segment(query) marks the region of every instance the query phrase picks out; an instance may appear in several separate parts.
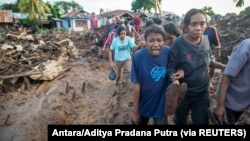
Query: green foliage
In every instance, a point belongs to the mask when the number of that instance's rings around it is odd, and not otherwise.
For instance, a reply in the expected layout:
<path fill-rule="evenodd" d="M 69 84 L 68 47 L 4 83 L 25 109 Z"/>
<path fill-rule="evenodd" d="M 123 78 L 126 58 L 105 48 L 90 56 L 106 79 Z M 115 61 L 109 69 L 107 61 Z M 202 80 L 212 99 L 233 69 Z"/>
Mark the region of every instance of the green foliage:
<path fill-rule="evenodd" d="M 202 10 L 208 15 L 212 16 L 216 14 L 214 12 L 212 8 L 213 7 L 208 6 L 204 6 Z"/>
<path fill-rule="evenodd" d="M 240 11 L 239 15 L 244 15 L 245 13 L 245 11 Z"/>
<path fill-rule="evenodd" d="M 250 6 L 249 6 L 245 8 L 244 13 L 245 14 L 250 15 Z"/>
<path fill-rule="evenodd" d="M 101 14 L 105 11 L 104 10 L 102 7 L 99 11 L 100 15 Z"/>
<path fill-rule="evenodd" d="M 55 18 L 60 18 L 60 14 L 59 13 L 60 9 L 59 9 L 58 5 L 53 5 L 49 2 L 46 3 L 51 10 L 52 16 L 52 17 L 48 17 L 50 20 L 53 16 Z"/>
<path fill-rule="evenodd" d="M 43 18 L 47 18 L 46 13 L 50 13 L 51 12 L 49 7 L 42 1 L 44 0 L 20 0 L 19 4 L 18 2 L 18 7 L 21 13 L 22 12 L 27 13 L 29 14 L 29 18 L 30 20 L 34 20 L 36 19 L 41 17 L 39 16 L 45 17 Z"/>
<path fill-rule="evenodd" d="M 131 4 L 132 8 L 131 10 L 135 12 L 143 11 L 147 11 L 147 12 L 151 13 L 151 9 L 154 8 L 155 8 L 155 1 L 153 0 L 134 0 Z M 161 0 L 158 1 L 161 3 Z"/>
<path fill-rule="evenodd" d="M 79 5 L 79 4 L 72 0 L 71 2 L 63 1 L 58 1 L 54 3 L 56 8 L 60 9 L 57 11 L 61 14 L 63 14 L 67 13 L 73 9 L 83 9 L 83 7 Z"/>
<path fill-rule="evenodd" d="M 25 27 L 29 27 L 33 25 L 37 25 L 40 23 L 36 20 L 31 20 L 28 18 L 24 19 L 19 20 L 21 24 L 25 26 Z"/>
<path fill-rule="evenodd" d="M 18 5 L 17 1 L 16 3 L 7 3 L 0 6 L 0 9 L 7 10 L 12 10 L 12 12 L 19 12 Z"/>
<path fill-rule="evenodd" d="M 236 7 L 240 7 L 244 6 L 244 0 L 232 0 L 236 3 Z"/>

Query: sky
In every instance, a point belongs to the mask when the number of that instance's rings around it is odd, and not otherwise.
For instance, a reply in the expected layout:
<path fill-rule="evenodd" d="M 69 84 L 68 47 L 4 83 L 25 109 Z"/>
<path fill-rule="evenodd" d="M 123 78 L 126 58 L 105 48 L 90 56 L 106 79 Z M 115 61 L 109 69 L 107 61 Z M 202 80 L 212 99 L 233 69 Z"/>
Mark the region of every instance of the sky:
<path fill-rule="evenodd" d="M 165 11 L 172 12 L 180 16 L 181 16 L 186 13 L 189 9 L 194 8 L 198 8 L 200 9 L 204 7 L 204 6 L 208 6 L 212 7 L 213 11 L 217 14 L 225 15 L 227 13 L 234 13 L 239 14 L 239 12 L 243 10 L 247 7 L 250 6 L 250 0 L 244 0 L 245 2 L 244 6 L 240 8 L 239 8 L 235 6 L 236 4 L 232 1 L 234 0 L 162 0 L 162 10 Z M 76 2 L 80 4 L 84 9 L 90 13 L 92 12 L 99 13 L 99 12 L 101 8 L 105 11 L 109 11 L 118 9 L 125 10 L 131 10 L 131 4 L 133 0 L 73 0 Z M 5 3 L 15 2 L 17 0 L 0 0 L 0 4 Z M 49 1 L 53 2 L 60 1 L 62 0 L 43 0 L 45 1 Z M 72 1 L 70 0 L 63 0 L 66 1 Z"/>

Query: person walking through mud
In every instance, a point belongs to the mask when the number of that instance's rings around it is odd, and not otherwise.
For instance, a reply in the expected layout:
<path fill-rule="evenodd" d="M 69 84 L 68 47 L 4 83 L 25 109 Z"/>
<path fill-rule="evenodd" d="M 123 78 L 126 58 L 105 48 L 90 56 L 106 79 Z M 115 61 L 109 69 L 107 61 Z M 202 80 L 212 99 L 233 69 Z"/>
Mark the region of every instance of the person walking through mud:
<path fill-rule="evenodd" d="M 99 30 L 96 30 L 95 34 L 94 35 L 94 39 L 93 43 L 98 47 L 98 58 L 102 58 L 102 50 L 104 43 L 103 35 L 101 34 Z"/>
<path fill-rule="evenodd" d="M 221 56 L 221 45 L 219 35 L 216 27 L 215 27 L 213 22 L 210 16 L 207 15 L 207 23 L 208 25 L 204 32 L 204 36 L 205 35 L 208 37 L 211 50 L 212 50 L 212 60 L 218 60 Z M 211 68 L 213 67 L 209 68 L 209 72 L 210 78 L 211 80 L 214 75 L 215 69 L 216 68 Z M 213 92 L 214 87 L 213 86 L 210 82 L 210 92 Z"/>
<path fill-rule="evenodd" d="M 214 112 L 219 122 L 220 123 L 224 123 L 220 121 L 224 121 L 227 123 L 231 125 L 235 124 L 239 119 L 243 112 L 249 108 L 250 106 L 250 86 L 249 88 L 250 80 L 250 45 L 250 38 L 249 38 L 242 41 L 237 45 L 233 48 L 230 58 L 225 69 L 223 73 L 222 79 L 219 86 L 217 90 L 216 89 L 215 97 L 217 101 L 217 105 L 214 110 Z"/>
<path fill-rule="evenodd" d="M 167 64 L 169 78 L 173 78 L 173 77 L 178 69 L 183 69 L 185 75 L 182 79 L 178 78 L 181 82 L 186 82 L 188 86 L 187 92 L 184 98 L 177 109 L 174 116 L 174 121 L 176 125 L 183 125 L 187 124 L 187 117 L 190 110 L 191 110 L 191 114 L 192 124 L 197 125 L 207 125 L 208 123 L 207 108 L 211 107 L 210 106 L 210 96 L 208 91 L 209 89 L 210 80 L 208 72 L 208 68 L 211 67 L 218 68 L 223 70 L 225 67 L 225 65 L 211 60 L 211 50 L 208 39 L 203 33 L 207 26 L 206 21 L 206 14 L 202 10 L 193 8 L 188 11 L 185 15 L 183 23 L 184 24 L 183 31 L 183 35 L 182 35 L 176 39 L 170 49 L 170 53 L 168 65 Z"/>
<path fill-rule="evenodd" d="M 96 29 L 98 28 L 98 18 L 96 16 L 95 12 L 93 12 L 90 18 L 91 29 L 91 33 L 94 34 Z"/>
<path fill-rule="evenodd" d="M 123 72 L 124 66 L 130 73 L 131 69 L 131 53 L 132 49 L 136 46 L 132 39 L 128 36 L 126 36 L 126 28 L 123 26 L 119 26 L 117 30 L 117 32 L 119 36 L 113 39 L 110 47 L 109 54 L 110 65 L 112 69 L 114 69 L 116 63 L 117 71 L 116 85 L 118 85 Z M 113 58 L 115 60 L 115 64 L 113 61 Z M 113 57 L 114 55 L 114 58 Z"/>
<path fill-rule="evenodd" d="M 168 60 L 169 48 L 164 45 L 165 33 L 163 27 L 155 24 L 148 27 L 145 32 L 144 36 L 146 43 L 146 48 L 143 48 L 134 52 L 132 59 L 131 80 L 133 84 L 133 110 L 131 113 L 131 120 L 133 124 L 138 125 L 147 125 L 150 118 L 153 118 L 154 124 L 167 124 L 166 116 L 164 111 L 165 103 L 165 94 L 166 88 L 168 84 L 167 73 L 167 67 L 166 65 Z"/>

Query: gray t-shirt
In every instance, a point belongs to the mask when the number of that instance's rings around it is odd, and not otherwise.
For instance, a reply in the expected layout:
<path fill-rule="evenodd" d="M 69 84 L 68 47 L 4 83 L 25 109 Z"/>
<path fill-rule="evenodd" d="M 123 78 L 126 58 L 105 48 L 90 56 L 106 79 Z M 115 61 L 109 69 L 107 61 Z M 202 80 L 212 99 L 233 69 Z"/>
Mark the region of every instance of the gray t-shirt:
<path fill-rule="evenodd" d="M 170 49 L 170 56 L 168 64 L 168 73 L 169 77 L 179 69 L 183 69 L 185 74 L 184 78 L 180 81 L 186 82 L 188 85 L 188 90 L 186 95 L 193 96 L 198 95 L 205 92 L 208 92 L 210 81 L 208 70 L 211 60 L 211 50 L 209 44 L 208 38 L 207 37 L 203 35 L 200 44 L 195 45 L 188 42 L 181 36 L 177 38 Z"/>

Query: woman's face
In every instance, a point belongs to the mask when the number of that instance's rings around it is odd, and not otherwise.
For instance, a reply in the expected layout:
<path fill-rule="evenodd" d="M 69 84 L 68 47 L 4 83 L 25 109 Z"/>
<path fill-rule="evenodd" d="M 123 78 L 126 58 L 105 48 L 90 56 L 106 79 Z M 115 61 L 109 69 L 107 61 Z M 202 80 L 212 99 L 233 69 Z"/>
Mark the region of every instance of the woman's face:
<path fill-rule="evenodd" d="M 168 33 L 167 31 L 166 33 L 166 37 L 165 42 L 168 47 L 171 47 L 172 44 L 176 38 L 176 35 Z"/>
<path fill-rule="evenodd" d="M 198 13 L 194 14 L 192 17 L 191 15 L 190 23 L 187 28 L 187 33 L 190 38 L 194 40 L 196 40 L 202 37 L 203 34 L 205 30 L 207 25 L 206 23 L 206 19 L 205 15 L 204 15 L 201 13 Z"/>
<path fill-rule="evenodd" d="M 160 55 L 160 53 L 162 49 L 163 45 L 164 47 L 164 42 L 163 35 L 155 33 L 150 33 L 147 37 L 146 41 L 146 45 L 151 55 L 155 56 Z"/>

